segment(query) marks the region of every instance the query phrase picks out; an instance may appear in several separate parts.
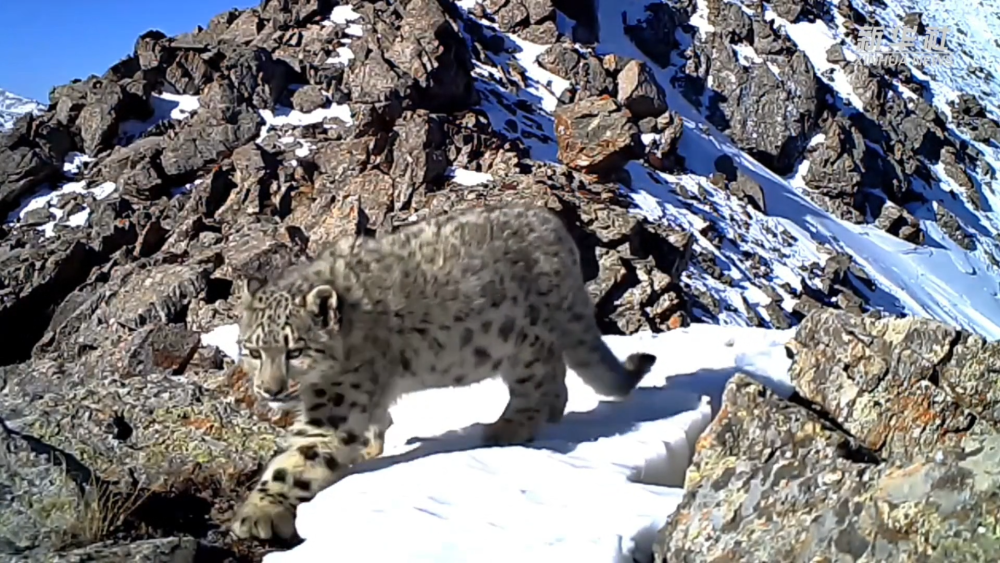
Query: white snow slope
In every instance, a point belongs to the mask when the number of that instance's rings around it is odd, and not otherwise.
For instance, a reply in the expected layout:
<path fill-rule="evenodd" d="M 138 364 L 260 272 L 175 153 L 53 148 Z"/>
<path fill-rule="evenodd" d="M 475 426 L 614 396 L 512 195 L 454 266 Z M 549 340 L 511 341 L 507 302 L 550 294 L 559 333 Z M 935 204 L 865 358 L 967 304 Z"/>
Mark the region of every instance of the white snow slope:
<path fill-rule="evenodd" d="M 12 127 L 17 118 L 24 114 L 31 112 L 41 112 L 46 106 L 39 102 L 19 96 L 0 88 L 0 133 Z"/>

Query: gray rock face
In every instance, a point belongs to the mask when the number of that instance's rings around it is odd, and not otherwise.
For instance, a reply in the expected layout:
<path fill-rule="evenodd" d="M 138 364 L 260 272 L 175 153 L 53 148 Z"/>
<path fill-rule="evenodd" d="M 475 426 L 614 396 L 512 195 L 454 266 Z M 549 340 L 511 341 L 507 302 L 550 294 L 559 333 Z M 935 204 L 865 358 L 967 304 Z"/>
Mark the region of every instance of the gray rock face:
<path fill-rule="evenodd" d="M 802 52 L 793 51 L 788 55 L 774 55 L 781 79 L 766 65 L 754 65 L 748 68 L 739 63 L 733 50 L 718 34 L 709 48 L 710 63 L 699 76 L 706 81 L 711 80 L 715 92 L 710 96 L 709 118 L 716 127 L 725 132 L 743 149 L 779 174 L 788 174 L 817 130 L 820 105 L 818 93 L 819 83 L 811 64 Z"/>
<path fill-rule="evenodd" d="M 647 65 L 639 61 L 634 60 L 627 63 L 618 74 L 617 79 L 618 86 L 617 91 L 618 101 L 638 120 L 649 117 L 657 118 L 667 110 L 667 106 L 664 91 Z"/>
<path fill-rule="evenodd" d="M 1000 345 L 932 321 L 917 319 L 866 318 L 829 310 L 818 310 L 805 318 L 790 346 L 795 356 L 791 375 L 799 394 L 784 401 L 745 376 L 736 376 L 728 386 L 719 415 L 702 438 L 687 477 L 685 500 L 659 537 L 656 561 L 779 561 L 824 558 L 866 561 L 991 561 L 1000 556 L 996 515 L 1000 505 L 1000 443 L 996 379 L 989 376 L 1000 362 Z"/>

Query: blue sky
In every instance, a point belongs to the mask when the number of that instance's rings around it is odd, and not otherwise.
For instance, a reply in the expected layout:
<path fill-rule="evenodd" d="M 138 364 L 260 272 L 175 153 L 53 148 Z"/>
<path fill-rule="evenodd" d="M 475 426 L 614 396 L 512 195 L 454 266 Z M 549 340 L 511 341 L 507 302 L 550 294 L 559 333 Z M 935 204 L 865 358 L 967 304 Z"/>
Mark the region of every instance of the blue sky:
<path fill-rule="evenodd" d="M 244 0 L 16 0 L 0 0 L 0 87 L 13 93 L 47 103 L 50 89 L 76 78 L 85 78 L 91 74 L 101 75 L 112 65 L 132 52 L 137 37 L 149 29 L 158 29 L 169 35 L 191 31 L 198 25 L 205 27 L 213 16 L 232 8 L 245 8 L 256 6 L 260 1 Z"/>

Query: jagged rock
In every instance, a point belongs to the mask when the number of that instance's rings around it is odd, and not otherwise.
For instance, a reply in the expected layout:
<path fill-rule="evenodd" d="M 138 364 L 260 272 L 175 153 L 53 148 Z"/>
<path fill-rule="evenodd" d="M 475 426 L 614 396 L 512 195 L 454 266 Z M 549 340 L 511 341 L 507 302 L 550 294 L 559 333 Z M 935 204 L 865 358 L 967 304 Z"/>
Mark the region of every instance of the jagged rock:
<path fill-rule="evenodd" d="M 955 149 L 951 147 L 946 147 L 940 151 L 940 161 L 947 176 L 952 180 L 969 195 L 979 195 L 972 181 L 963 164 L 959 159 L 959 155 Z M 978 207 L 981 207 L 981 201 Z"/>
<path fill-rule="evenodd" d="M 163 538 L 118 545 L 109 542 L 76 549 L 47 560 L 53 563 L 81 563 L 95 561 L 128 561 L 138 563 L 194 563 L 201 556 L 211 556 L 211 550 L 205 549 L 196 540 L 189 538 Z"/>
<path fill-rule="evenodd" d="M 16 208 L 21 199 L 32 192 L 45 183 L 60 177 L 62 172 L 60 167 L 47 158 L 39 149 L 23 147 L 4 151 L 0 160 L 0 216 L 5 217 Z"/>
<path fill-rule="evenodd" d="M 550 45 L 538 57 L 537 62 L 541 67 L 558 76 L 568 79 L 573 76 L 574 71 L 580 63 L 582 55 L 574 47 L 562 42 Z"/>
<path fill-rule="evenodd" d="M 864 221 L 857 195 L 862 182 L 862 165 L 866 147 L 865 141 L 861 133 L 846 120 L 838 117 L 827 122 L 823 130 L 824 138 L 808 150 L 809 167 L 804 177 L 805 182 L 818 195 L 840 203 L 838 217 L 856 222 Z"/>
<path fill-rule="evenodd" d="M 997 392 L 983 373 L 997 365 L 1000 348 L 976 336 L 924 319 L 872 319 L 820 308 L 805 318 L 789 347 L 794 359 L 791 375 L 799 393 L 785 401 L 742 374 L 734 377 L 727 387 L 719 414 L 701 439 L 686 480 L 684 501 L 657 539 L 656 562 L 688 562 L 724 558 L 734 561 L 776 561 L 799 557 L 807 560 L 839 554 L 854 560 L 871 559 L 900 561 L 937 560 L 987 561 L 1000 557 L 1000 545 L 984 527 L 992 526 L 993 515 L 1000 507 L 1000 477 L 993 468 L 1000 462 L 1000 438 L 997 434 Z M 801 521 L 823 525 L 802 526 Z"/>
<path fill-rule="evenodd" d="M 607 172 L 622 168 L 627 162 L 640 154 L 639 131 L 621 105 L 611 97 L 606 96 L 586 99 L 558 108 L 555 113 L 555 124 L 560 160 L 569 167 L 590 173 Z"/>
<path fill-rule="evenodd" d="M 394 150 L 408 157 L 394 160 L 390 175 L 395 186 L 393 200 L 396 208 L 406 207 L 412 199 L 414 190 L 422 185 L 439 182 L 444 176 L 449 165 L 445 151 L 446 139 L 443 121 L 421 110 L 413 115 L 404 116 L 397 125 Z"/>
<path fill-rule="evenodd" d="M 641 61 L 633 60 L 626 64 L 617 76 L 617 99 L 632 115 L 634 119 L 639 120 L 648 117 L 660 117 L 667 109 L 665 92 L 648 66 Z"/>
<path fill-rule="evenodd" d="M 413 0 L 403 10 L 387 9 L 377 14 L 374 6 L 366 5 L 358 9 L 366 25 L 374 26 L 374 30 L 353 41 L 350 46 L 355 58 L 345 74 L 345 85 L 353 101 L 359 103 L 377 103 L 407 98 L 414 108 L 445 112 L 457 111 L 469 107 L 478 100 L 472 75 L 472 63 L 465 39 L 459 32 L 457 25 L 436 0 Z"/>
<path fill-rule="evenodd" d="M 909 12 L 904 17 L 902 22 L 904 26 L 914 28 L 918 36 L 922 36 L 926 34 L 926 27 L 923 21 L 923 14 L 920 12 Z"/>
<path fill-rule="evenodd" d="M 579 51 L 562 43 L 556 43 L 547 48 L 538 58 L 539 65 L 553 73 L 568 80 L 571 84 L 576 100 L 592 97 L 606 95 L 617 95 L 617 84 L 601 60 L 593 54 Z M 564 101 L 569 104 L 573 99 Z"/>
<path fill-rule="evenodd" d="M 555 17 L 555 10 L 551 0 L 487 0 L 485 8 L 496 18 L 499 27 L 502 31 L 516 33 Z"/>
<path fill-rule="evenodd" d="M 113 182 L 127 194 L 144 200 L 154 200 L 164 194 L 166 175 L 162 170 L 161 158 L 166 144 L 162 137 L 149 137 L 138 141 L 126 147 L 116 147 L 98 166 L 93 175 L 95 180 L 101 182 L 108 181 Z"/>
<path fill-rule="evenodd" d="M 903 208 L 888 201 L 883 207 L 881 212 L 875 223 L 877 227 L 901 239 L 914 244 L 922 245 L 925 239 L 924 234 L 919 221 L 911 214 Z"/>
<path fill-rule="evenodd" d="M 803 53 L 793 49 L 790 55 L 783 53 L 787 48 L 772 49 L 775 58 L 780 55 L 785 61 L 775 63 L 781 76 L 780 80 L 767 64 L 755 64 L 747 68 L 738 61 L 732 48 L 720 34 L 709 34 L 709 43 L 698 43 L 706 55 L 706 65 L 698 69 L 694 78 L 713 85 L 713 92 L 708 95 L 709 107 L 705 108 L 710 122 L 733 139 L 736 144 L 777 173 L 783 175 L 791 174 L 795 165 L 819 127 L 820 98 L 818 94 L 819 82 L 811 63 Z M 705 88 L 684 89 L 683 94 L 694 104 L 701 105 Z M 767 52 L 756 48 L 759 43 L 766 48 L 764 36 L 757 34 L 755 26 L 755 47 L 758 53 Z M 769 127 L 761 128 L 760 123 L 767 123 Z"/>
<path fill-rule="evenodd" d="M 858 59 L 847 64 L 845 70 L 849 82 L 854 92 L 864 105 L 866 112 L 877 115 L 883 110 L 887 95 L 887 91 L 890 87 L 885 76 L 873 68 L 865 64 L 862 60 Z"/>
<path fill-rule="evenodd" d="M 326 97 L 321 88 L 314 85 L 307 85 L 298 89 L 292 97 L 293 108 L 304 113 L 309 113 L 327 105 Z"/>
<path fill-rule="evenodd" d="M 670 172 L 682 168 L 684 161 L 683 157 L 677 153 L 677 148 L 684 131 L 683 119 L 676 113 L 668 111 L 653 120 L 651 131 L 657 135 L 646 145 L 646 162 L 655 169 L 666 172 Z"/>
<path fill-rule="evenodd" d="M 780 17 L 792 23 L 800 21 L 805 21 L 812 20 L 823 15 L 825 6 L 824 2 L 811 1 L 779 0 L 770 4 L 775 13 Z"/>
<path fill-rule="evenodd" d="M 963 225 L 959 218 L 941 204 L 935 202 L 934 205 L 937 224 L 948 237 L 962 248 L 966 250 L 974 250 L 976 246 L 975 240 Z"/>
<path fill-rule="evenodd" d="M 839 66 L 843 66 L 848 62 L 844 53 L 843 46 L 841 43 L 835 43 L 827 50 L 826 57 L 827 62 Z"/>
<path fill-rule="evenodd" d="M 120 123 L 130 119 L 144 120 L 154 113 L 149 103 L 149 85 L 144 83 L 144 92 L 137 93 L 117 83 L 106 82 L 93 78 L 88 81 L 90 86 L 86 106 L 81 109 L 75 123 L 81 137 L 83 151 L 90 155 L 95 155 L 110 148 L 118 135 Z"/>
<path fill-rule="evenodd" d="M 984 108 L 974 96 L 962 93 L 951 108 L 952 117 L 959 126 L 969 131 L 973 140 L 987 143 L 992 139 L 1000 144 L 1000 123 L 990 117 Z"/>
<path fill-rule="evenodd" d="M 176 185 L 184 185 L 194 174 L 257 137 L 260 126 L 257 115 L 247 107 L 238 113 L 234 122 L 221 121 L 208 112 L 200 113 L 191 118 L 192 123 L 167 142 L 160 157 L 160 165 L 164 174 L 174 179 Z"/>
<path fill-rule="evenodd" d="M 753 44 L 753 21 L 740 5 L 726 2 L 718 2 L 714 0 L 708 3 L 709 16 L 720 25 L 718 30 L 725 38 L 728 43 L 735 44 L 745 42 Z"/>
<path fill-rule="evenodd" d="M 726 188 L 731 194 L 759 212 L 766 214 L 767 209 L 763 191 L 760 185 L 750 177 L 738 170 L 736 180 L 726 184 Z"/>
<path fill-rule="evenodd" d="M 311 23 L 316 23 L 329 14 L 335 3 L 331 0 L 266 0 L 261 4 L 260 11 L 261 15 L 271 21 L 276 27 L 281 28 L 300 26 Z"/>

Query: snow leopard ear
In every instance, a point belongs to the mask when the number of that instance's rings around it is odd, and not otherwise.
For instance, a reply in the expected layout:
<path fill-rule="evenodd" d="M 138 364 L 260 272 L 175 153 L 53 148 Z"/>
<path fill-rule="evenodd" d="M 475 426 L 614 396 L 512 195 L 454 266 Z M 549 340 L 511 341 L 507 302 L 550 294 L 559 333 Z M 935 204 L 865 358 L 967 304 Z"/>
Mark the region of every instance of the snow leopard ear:
<path fill-rule="evenodd" d="M 253 276 L 249 276 L 244 279 L 243 286 L 243 295 L 246 297 L 251 297 L 258 293 L 264 286 L 266 282 L 264 279 Z"/>
<path fill-rule="evenodd" d="M 305 308 L 312 316 L 318 320 L 321 326 L 325 329 L 329 329 L 338 330 L 340 326 L 340 309 L 338 296 L 333 288 L 328 285 L 319 285 L 310 290 L 305 298 Z"/>

